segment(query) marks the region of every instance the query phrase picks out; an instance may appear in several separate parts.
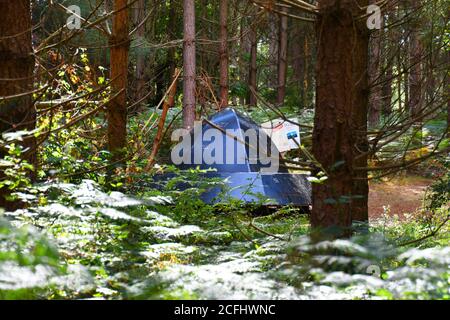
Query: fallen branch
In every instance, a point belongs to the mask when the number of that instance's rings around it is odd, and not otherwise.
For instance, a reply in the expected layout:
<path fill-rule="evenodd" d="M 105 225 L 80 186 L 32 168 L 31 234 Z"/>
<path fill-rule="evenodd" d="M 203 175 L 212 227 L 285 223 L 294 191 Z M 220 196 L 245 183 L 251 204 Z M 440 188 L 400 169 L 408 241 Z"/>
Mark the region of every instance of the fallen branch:
<path fill-rule="evenodd" d="M 148 159 L 148 165 L 145 167 L 148 172 L 154 165 L 156 156 L 160 148 L 163 136 L 165 122 L 166 120 L 168 111 L 170 107 L 173 107 L 175 101 L 175 97 L 177 88 L 177 81 L 181 73 L 181 70 L 175 68 L 175 73 L 173 77 L 173 82 L 169 89 L 168 99 L 164 102 L 163 107 L 162 113 L 160 117 L 158 125 L 158 130 L 154 142 L 152 151 Z"/>

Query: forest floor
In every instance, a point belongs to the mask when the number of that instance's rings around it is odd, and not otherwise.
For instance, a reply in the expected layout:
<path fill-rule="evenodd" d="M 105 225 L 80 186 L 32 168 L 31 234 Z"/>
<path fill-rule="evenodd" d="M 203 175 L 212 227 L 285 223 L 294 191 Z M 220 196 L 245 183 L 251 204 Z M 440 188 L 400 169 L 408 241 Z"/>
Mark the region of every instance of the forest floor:
<path fill-rule="evenodd" d="M 375 220 L 383 217 L 384 209 L 383 207 L 389 207 L 390 209 L 389 214 L 392 216 L 396 215 L 401 219 L 405 218 L 405 214 L 413 214 L 422 207 L 423 200 L 427 189 L 435 180 L 417 176 L 404 176 L 384 180 L 379 182 L 370 183 L 369 206 L 369 215 L 371 220 Z"/>

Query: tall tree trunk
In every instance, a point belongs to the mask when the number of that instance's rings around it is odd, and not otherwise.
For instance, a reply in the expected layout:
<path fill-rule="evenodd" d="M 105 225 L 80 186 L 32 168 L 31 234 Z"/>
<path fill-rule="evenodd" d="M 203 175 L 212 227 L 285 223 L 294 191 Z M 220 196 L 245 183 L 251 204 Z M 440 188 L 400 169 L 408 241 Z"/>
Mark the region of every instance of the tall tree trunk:
<path fill-rule="evenodd" d="M 228 66 L 229 62 L 228 49 L 228 0 L 220 0 L 220 63 L 220 109 L 228 106 Z"/>
<path fill-rule="evenodd" d="M 404 67 L 402 63 L 402 56 L 400 50 L 399 51 L 396 56 L 396 66 L 400 73 L 396 78 L 396 89 L 398 98 L 397 100 L 398 110 L 401 112 L 404 108 L 403 109 L 402 92 L 402 84 L 403 86 L 404 75 L 400 72 L 403 72 L 404 68 Z"/>
<path fill-rule="evenodd" d="M 294 21 L 293 24 L 292 41 L 290 41 L 291 45 L 289 46 L 291 51 L 289 55 L 290 56 L 292 69 L 293 71 L 292 80 L 297 84 L 301 100 L 301 107 L 305 107 L 305 94 L 303 90 L 303 79 L 305 72 L 305 63 L 304 48 L 305 36 L 303 32 L 302 26 L 299 21 Z"/>
<path fill-rule="evenodd" d="M 135 101 L 141 101 L 146 94 L 145 68 L 146 64 L 145 60 L 145 56 L 142 51 L 138 49 L 137 51 L 136 66 L 136 84 Z M 142 22 L 145 18 L 145 0 L 138 0 L 135 6 L 134 13 L 134 20 L 135 26 L 139 26 L 136 32 L 136 35 L 139 41 L 144 40 L 145 36 L 145 23 Z M 135 112 L 140 112 L 143 104 L 143 101 L 137 105 Z"/>
<path fill-rule="evenodd" d="M 300 107 L 305 108 L 311 105 L 309 100 L 310 80 L 311 73 L 310 70 L 310 61 L 311 57 L 309 36 L 308 35 L 309 29 L 307 29 L 308 26 L 303 23 L 299 23 L 298 21 L 294 21 L 293 34 L 291 44 L 291 51 L 290 55 L 292 60 L 293 80 L 298 86 L 300 97 Z"/>
<path fill-rule="evenodd" d="M 176 8 L 175 0 L 170 0 L 169 5 L 170 5 L 168 23 L 167 29 L 169 36 L 170 41 L 173 41 L 177 39 L 176 28 L 177 11 Z M 176 47 L 174 46 L 170 46 L 168 50 L 168 56 L 169 70 L 171 77 L 175 72 L 175 70 L 177 66 L 176 63 Z"/>
<path fill-rule="evenodd" d="M 111 82 L 112 93 L 115 97 L 110 102 L 108 106 L 108 112 L 107 116 L 108 122 L 108 135 L 109 149 L 113 156 L 113 161 L 121 162 L 125 154 L 125 150 L 127 145 L 127 90 L 128 68 L 129 44 L 130 46 L 129 35 L 129 27 L 128 0 L 114 0 L 114 9 L 115 13 L 113 17 L 112 33 L 110 41 L 111 45 L 111 63 L 110 69 L 112 84 Z"/>
<path fill-rule="evenodd" d="M 313 139 L 313 154 L 328 174 L 328 180 L 323 184 L 313 184 L 313 207 L 311 221 L 313 228 L 344 227 L 346 236 L 353 220 L 368 220 L 368 208 L 367 204 L 368 192 L 367 173 L 357 173 L 354 167 L 367 167 L 367 157 L 361 156 L 368 146 L 367 138 L 368 84 L 367 76 L 369 35 L 365 22 L 358 18 L 364 13 L 358 7 L 367 5 L 368 1 L 356 2 L 352 0 L 320 0 L 319 5 L 320 14 L 316 25 L 318 42 L 317 92 Z"/>
<path fill-rule="evenodd" d="M 250 57 L 251 52 L 250 33 L 250 27 L 248 23 L 248 18 L 242 13 L 243 9 L 241 6 L 238 10 L 239 10 L 241 19 L 240 20 L 240 43 L 239 48 L 240 46 L 239 63 L 239 79 L 242 86 L 246 84 L 248 85 L 248 78 L 249 74 L 248 69 L 247 57 Z M 248 101 L 248 96 L 240 95 L 240 104 L 245 105 Z"/>
<path fill-rule="evenodd" d="M 208 25 L 205 21 L 209 21 L 209 15 L 208 0 L 197 0 L 200 4 L 199 9 L 196 13 L 200 22 L 197 24 L 200 30 L 196 30 L 196 31 L 200 40 L 197 49 L 197 59 L 196 63 L 199 65 L 199 70 L 204 71 L 208 74 L 209 66 L 209 55 L 210 55 L 207 51 L 209 47 L 210 40 L 209 35 Z M 203 94 L 199 94 L 198 98 L 198 102 L 203 108 L 206 103 L 206 98 Z M 203 85 L 198 89 L 203 91 Z"/>
<path fill-rule="evenodd" d="M 306 33 L 304 41 L 304 46 L 303 50 L 305 59 L 304 64 L 305 71 L 303 75 L 303 80 L 302 82 L 304 95 L 303 98 L 303 103 L 304 107 L 309 107 L 313 105 L 313 94 L 311 93 L 313 85 L 313 78 L 314 68 L 312 64 L 312 42 Z"/>
<path fill-rule="evenodd" d="M 444 97 L 446 97 L 447 101 L 447 136 L 449 140 L 450 138 L 450 77 L 447 71 L 444 75 L 445 79 L 444 93 Z M 448 51 L 446 55 L 448 65 L 450 65 L 450 51 Z"/>
<path fill-rule="evenodd" d="M 194 126 L 196 105 L 196 55 L 195 32 L 195 0 L 184 0 L 184 53 L 183 51 L 184 66 L 183 101 L 183 119 L 185 129 L 190 129 Z"/>
<path fill-rule="evenodd" d="M 447 80 L 447 114 L 447 136 L 449 140 L 450 138 L 450 97 L 448 97 L 448 93 L 450 88 L 450 81 Z M 448 80 L 448 75 L 447 78 Z"/>
<path fill-rule="evenodd" d="M 393 107 L 393 103 L 392 103 L 394 79 L 393 72 L 395 64 L 396 57 L 393 55 L 384 54 L 382 58 L 382 62 L 384 73 L 382 76 L 383 83 L 382 84 L 382 112 L 385 117 L 387 117 L 391 115 Z M 393 30 L 383 29 L 383 33 L 382 50 L 386 50 L 386 52 L 390 52 L 387 49 L 389 48 L 391 43 L 399 43 L 399 36 L 398 32 Z M 387 21 L 383 24 L 386 26 L 391 24 L 395 19 L 395 9 L 391 7 L 387 7 L 387 16 L 386 14 Z"/>
<path fill-rule="evenodd" d="M 393 82 L 392 84 L 393 76 L 393 67 L 391 62 L 387 61 L 388 65 L 386 65 L 386 69 L 385 74 L 383 77 L 382 96 L 382 107 L 383 115 L 385 116 L 389 116 L 392 112 L 392 105 L 393 87 L 392 89 Z"/>
<path fill-rule="evenodd" d="M 392 101 L 394 88 L 394 77 L 393 72 L 395 64 L 396 58 L 394 55 L 384 55 L 383 63 L 385 72 L 382 76 L 383 80 L 382 89 L 382 111 L 384 116 L 387 117 L 391 115 L 393 107 Z M 383 48 L 388 48 L 391 41 L 398 40 L 397 32 L 389 31 L 384 33 L 384 37 Z M 390 12 L 388 17 L 389 21 L 385 24 L 388 25 L 391 23 L 391 18 L 394 14 Z"/>
<path fill-rule="evenodd" d="M 257 52 L 258 48 L 257 37 L 256 26 L 252 25 L 250 28 L 249 36 L 250 46 L 250 60 L 248 82 L 249 87 L 256 91 L 257 91 Z M 252 91 L 249 92 L 248 105 L 251 106 L 256 106 L 257 102 L 257 99 L 255 95 Z"/>
<path fill-rule="evenodd" d="M 278 71 L 279 55 L 279 47 L 280 43 L 279 39 L 280 33 L 280 24 L 279 15 L 270 11 L 268 14 L 268 29 L 269 29 L 268 33 L 269 40 L 268 38 L 269 46 L 269 71 L 271 75 L 275 75 Z M 278 79 L 272 76 L 268 78 L 268 87 L 276 91 L 278 87 Z"/>
<path fill-rule="evenodd" d="M 423 66 L 422 68 L 423 48 L 420 36 L 420 23 L 414 19 L 412 23 L 410 31 L 409 52 L 409 73 L 408 84 L 409 90 L 408 107 L 413 118 L 421 113 L 423 98 L 422 78 Z M 417 13 L 413 14 L 414 18 L 420 14 L 416 10 L 420 10 L 421 0 L 411 0 L 411 9 Z"/>
<path fill-rule="evenodd" d="M 370 85 L 369 106 L 369 123 L 370 127 L 375 127 L 379 124 L 381 115 L 382 107 L 382 86 L 380 85 L 381 79 L 381 52 L 382 44 L 381 46 L 382 35 L 380 30 L 376 30 L 371 33 L 369 48 L 369 81 Z M 378 0 L 370 0 L 370 3 L 376 3 Z"/>
<path fill-rule="evenodd" d="M 448 79 L 449 77 L 447 76 L 447 111 L 447 136 L 449 140 L 450 138 L 450 97 L 448 96 L 450 89 L 450 81 Z"/>
<path fill-rule="evenodd" d="M 280 43 L 279 47 L 278 66 L 278 77 L 277 100 L 277 104 L 283 104 L 285 99 L 286 91 L 287 64 L 288 35 L 288 15 L 281 15 L 280 20 L 280 30 L 279 35 Z M 282 11 L 287 14 L 287 8 L 283 8 Z"/>
<path fill-rule="evenodd" d="M 238 46 L 235 40 L 232 46 L 229 46 L 229 64 L 237 67 L 233 73 L 229 74 L 229 82 L 231 81 L 236 85 L 240 79 L 240 67 L 241 47 L 240 49 L 241 39 Z M 239 21 L 240 17 L 238 10 L 239 5 L 236 1 L 232 2 L 228 5 L 230 5 L 229 12 L 229 21 Z M 228 25 L 228 38 L 239 39 L 240 37 L 240 23 L 234 23 Z M 239 95 L 234 94 L 229 97 L 231 104 L 236 106 L 239 105 Z"/>
<path fill-rule="evenodd" d="M 30 131 L 35 129 L 36 121 L 36 113 L 33 105 L 31 101 L 31 92 L 33 85 L 34 58 L 33 54 L 31 32 L 32 28 L 30 4 L 30 0 L 0 0 L 0 114 L 0 134 L 17 131 L 26 130 Z M 34 137 L 27 137 L 22 146 L 29 151 L 21 156 L 31 164 L 36 165 L 36 142 Z M 4 189 L 0 189 L 0 206 L 9 210 L 16 208 L 15 204 L 7 202 L 5 198 L 8 194 L 8 190 Z M 6 150 L 0 149 L 0 155 L 2 159 L 7 153 Z M 5 178 L 4 172 L 0 170 L 0 181 Z M 11 96 L 24 95 L 19 97 L 13 98 Z M 34 178 L 34 174 L 30 173 L 31 178 Z"/>

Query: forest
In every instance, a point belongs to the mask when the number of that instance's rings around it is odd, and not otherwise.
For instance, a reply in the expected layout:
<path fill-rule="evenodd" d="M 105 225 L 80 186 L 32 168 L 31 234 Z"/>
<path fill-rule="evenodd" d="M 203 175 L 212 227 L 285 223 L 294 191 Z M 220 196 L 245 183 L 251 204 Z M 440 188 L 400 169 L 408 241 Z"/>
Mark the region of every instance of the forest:
<path fill-rule="evenodd" d="M 0 0 L 0 300 L 450 300 L 450 0 Z"/>

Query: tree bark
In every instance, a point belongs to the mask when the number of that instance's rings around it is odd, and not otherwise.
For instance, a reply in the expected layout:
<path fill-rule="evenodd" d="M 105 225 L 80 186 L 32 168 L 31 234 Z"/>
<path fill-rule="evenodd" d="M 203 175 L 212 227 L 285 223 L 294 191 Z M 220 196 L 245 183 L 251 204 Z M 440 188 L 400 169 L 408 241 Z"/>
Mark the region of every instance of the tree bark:
<path fill-rule="evenodd" d="M 370 85 L 369 106 L 369 127 L 375 127 L 379 124 L 381 115 L 382 107 L 382 86 L 380 85 L 381 79 L 381 44 L 382 36 L 380 30 L 374 30 L 371 35 L 370 39 L 369 50 L 369 81 Z M 376 3 L 378 0 L 370 0 L 370 3 Z"/>
<path fill-rule="evenodd" d="M 288 35 L 288 16 L 285 15 L 281 15 L 280 20 L 280 29 L 279 36 L 280 42 L 279 46 L 278 67 L 278 77 L 277 100 L 277 104 L 283 104 L 285 99 L 286 91 L 287 64 Z M 282 11 L 287 13 L 287 8 L 283 8 Z"/>
<path fill-rule="evenodd" d="M 258 48 L 256 26 L 251 26 L 249 31 L 250 51 L 250 60 L 248 82 L 248 86 L 257 92 L 257 52 Z M 257 106 L 257 99 L 254 93 L 250 90 L 249 94 L 248 103 L 249 106 Z"/>
<path fill-rule="evenodd" d="M 450 99 L 448 96 L 447 98 L 447 138 L 450 139 Z M 447 90 L 449 89 L 450 89 L 450 81 L 447 80 Z M 448 91 L 447 91 L 447 95 L 448 95 Z M 448 80 L 448 75 L 447 78 Z"/>
<path fill-rule="evenodd" d="M 310 88 L 311 84 L 310 77 L 311 74 L 310 69 L 311 54 L 310 49 L 310 44 L 307 26 L 296 21 L 294 21 L 294 29 L 291 44 L 292 51 L 291 54 L 293 74 L 293 81 L 298 84 L 298 87 L 300 95 L 300 107 L 305 108 L 311 106 L 312 104 L 310 100 Z"/>
<path fill-rule="evenodd" d="M 397 97 L 398 95 L 397 104 L 398 109 L 400 112 L 404 109 L 403 104 L 404 104 L 402 100 L 402 89 L 404 77 L 406 75 L 400 74 L 397 77 L 396 85 Z M 396 57 L 396 66 L 400 72 L 403 72 L 404 68 L 404 66 L 402 62 L 402 56 L 400 51 L 399 51 Z M 405 95 L 407 94 L 405 91 Z"/>
<path fill-rule="evenodd" d="M 445 79 L 444 96 L 447 100 L 447 136 L 449 140 L 450 138 L 450 92 L 450 77 L 448 73 L 447 72 L 444 76 L 446 80 Z M 447 62 L 450 66 L 450 52 L 447 52 L 446 56 L 447 60 Z"/>
<path fill-rule="evenodd" d="M 447 138 L 450 139 L 450 97 L 448 97 L 448 92 L 447 90 Z M 447 81 L 447 89 L 448 91 L 450 89 L 450 81 L 448 80 Z M 448 79 L 448 75 L 447 78 Z"/>
<path fill-rule="evenodd" d="M 269 40 L 268 38 L 269 46 L 269 69 L 271 74 L 273 75 L 277 74 L 278 70 L 279 58 L 279 47 L 280 43 L 279 39 L 280 33 L 279 31 L 280 25 L 279 15 L 272 12 L 268 12 L 268 27 L 269 29 L 268 33 Z M 278 79 L 272 76 L 273 77 L 268 77 L 268 86 L 276 92 L 278 85 Z"/>
<path fill-rule="evenodd" d="M 239 8 L 240 20 L 240 41 L 239 45 L 240 49 L 239 60 L 239 78 L 241 86 L 248 85 L 249 81 L 248 77 L 249 75 L 248 68 L 247 57 L 250 57 L 251 52 L 250 33 L 250 28 L 248 23 L 248 19 L 245 14 L 241 11 L 245 8 L 241 7 Z M 248 95 L 240 95 L 240 104 L 245 105 L 248 101 Z"/>
<path fill-rule="evenodd" d="M 367 157 L 360 156 L 368 147 L 367 137 L 368 85 L 367 71 L 369 34 L 364 20 L 358 19 L 363 13 L 358 6 L 368 5 L 368 1 L 356 2 L 352 0 L 323 0 L 318 2 L 320 14 L 316 26 L 318 42 L 317 91 L 313 139 L 313 153 L 328 175 L 328 180 L 323 184 L 313 184 L 313 206 L 311 220 L 312 228 L 322 228 L 337 227 L 341 229 L 339 235 L 348 235 L 353 220 L 368 221 L 368 208 L 367 204 L 368 192 L 367 173 L 356 173 L 353 167 L 367 167 Z"/>
<path fill-rule="evenodd" d="M 392 112 L 392 94 L 393 96 L 392 82 L 393 76 L 392 65 L 387 65 L 386 68 L 386 72 L 384 77 L 384 81 L 382 91 L 382 107 L 383 115 L 385 116 L 389 116 Z"/>
<path fill-rule="evenodd" d="M 196 100 L 196 55 L 195 32 L 195 0 L 184 0 L 184 52 L 183 56 L 184 62 L 184 71 L 183 94 L 183 121 L 185 129 L 189 129 L 193 128 L 195 120 Z"/>
<path fill-rule="evenodd" d="M 128 0 L 115 0 L 113 8 L 115 12 L 113 17 L 112 32 L 110 42 L 111 46 L 110 69 L 112 84 L 111 82 L 112 93 L 115 97 L 109 102 L 107 115 L 108 123 L 108 134 L 109 150 L 113 156 L 113 161 L 121 163 L 124 156 L 127 143 L 127 90 L 128 68 L 129 44 L 130 46 L 129 35 L 129 17 L 127 5 Z"/>
<path fill-rule="evenodd" d="M 35 129 L 36 121 L 36 112 L 31 100 L 31 93 L 33 85 L 34 59 L 32 45 L 31 30 L 32 30 L 30 1 L 26 0 L 0 0 L 0 114 L 0 134 L 24 130 L 30 131 Z M 23 154 L 22 158 L 31 164 L 36 166 L 36 141 L 34 137 L 26 137 L 22 145 L 28 151 Z M 0 207 L 10 210 L 15 208 L 16 204 L 8 203 L 5 198 L 9 192 L 4 188 L 0 190 Z M 0 155 L 2 159 L 7 153 L 5 149 L 0 149 Z M 0 181 L 5 178 L 4 172 L 0 170 Z M 30 178 L 34 179 L 34 174 L 30 171 Z M 23 95 L 23 96 L 11 98 L 18 95 Z"/>
<path fill-rule="evenodd" d="M 298 21 L 294 21 L 293 26 L 292 39 L 290 47 L 291 51 L 289 55 L 291 60 L 292 69 L 293 71 L 292 80 L 298 85 L 298 89 L 301 96 L 302 106 L 304 106 L 303 79 L 305 72 L 305 65 L 304 48 L 305 36 L 303 32 L 302 25 Z"/>
<path fill-rule="evenodd" d="M 177 12 L 176 7 L 175 0 L 170 0 L 169 5 L 170 5 L 168 23 L 167 29 L 169 36 L 170 41 L 173 41 L 177 39 L 177 31 L 176 33 L 177 26 L 176 22 L 177 16 Z M 175 70 L 177 66 L 176 61 L 176 47 L 174 46 L 170 46 L 168 50 L 168 56 L 169 72 L 171 76 L 175 73 Z"/>
<path fill-rule="evenodd" d="M 305 67 L 305 71 L 303 79 L 304 104 L 305 107 L 309 107 L 313 106 L 314 93 L 313 89 L 314 79 L 314 75 L 315 67 L 313 63 L 313 59 L 314 41 L 307 34 L 305 37 L 304 45 Z"/>
<path fill-rule="evenodd" d="M 421 113 L 423 99 L 422 76 L 423 69 L 422 64 L 423 45 L 420 36 L 420 25 L 419 21 L 413 20 L 410 31 L 409 52 L 409 69 L 410 67 L 408 82 L 409 93 L 408 102 L 408 107 L 413 118 Z M 411 10 L 416 11 L 420 9 L 421 4 L 421 0 L 411 0 Z M 418 15 L 417 12 L 414 17 Z"/>
<path fill-rule="evenodd" d="M 229 58 L 228 51 L 228 0 L 220 0 L 220 51 L 220 109 L 228 106 L 228 71 Z"/>
<path fill-rule="evenodd" d="M 145 67 L 146 66 L 145 59 L 145 55 L 138 48 L 137 52 L 136 65 L 136 87 L 135 100 L 138 101 L 142 100 L 146 94 Z M 138 0 L 134 11 L 135 25 L 139 26 L 136 32 L 136 35 L 139 40 L 138 41 L 145 39 L 145 23 L 140 25 L 145 18 L 145 0 Z M 135 112 L 140 112 L 144 101 L 142 101 L 136 107 Z"/>
<path fill-rule="evenodd" d="M 393 105 L 392 103 L 394 79 L 393 75 L 393 71 L 395 63 L 395 56 L 385 54 L 382 61 L 385 72 L 382 76 L 383 81 L 382 88 L 382 112 L 385 117 L 391 116 Z M 391 30 L 386 30 L 382 32 L 383 36 L 383 40 L 382 45 L 383 49 L 389 47 L 391 43 L 398 43 L 399 39 L 398 32 Z M 386 21 L 384 25 L 389 25 L 391 22 L 391 20 L 395 20 L 395 13 L 392 7 L 388 7 L 387 17 L 388 21 Z"/>

